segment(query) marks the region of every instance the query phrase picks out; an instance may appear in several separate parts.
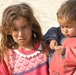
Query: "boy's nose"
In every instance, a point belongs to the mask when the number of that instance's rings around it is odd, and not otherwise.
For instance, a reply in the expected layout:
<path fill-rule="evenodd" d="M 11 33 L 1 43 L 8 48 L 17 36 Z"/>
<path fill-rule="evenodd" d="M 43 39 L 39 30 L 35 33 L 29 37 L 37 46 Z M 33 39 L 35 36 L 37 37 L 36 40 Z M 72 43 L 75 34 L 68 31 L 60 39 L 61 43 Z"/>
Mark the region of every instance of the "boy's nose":
<path fill-rule="evenodd" d="M 64 28 L 64 32 L 67 33 L 68 32 L 67 28 Z"/>

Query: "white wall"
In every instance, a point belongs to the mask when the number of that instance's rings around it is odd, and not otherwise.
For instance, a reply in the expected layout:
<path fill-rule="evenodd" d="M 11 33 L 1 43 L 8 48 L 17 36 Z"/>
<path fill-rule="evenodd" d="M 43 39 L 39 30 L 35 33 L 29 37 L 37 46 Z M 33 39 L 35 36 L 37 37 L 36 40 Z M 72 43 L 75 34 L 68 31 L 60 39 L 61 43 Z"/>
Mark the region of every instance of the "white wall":
<path fill-rule="evenodd" d="M 65 1 L 67 0 L 0 0 L 0 22 L 1 24 L 1 20 L 2 14 L 6 7 L 12 4 L 15 4 L 23 2 L 28 3 L 32 8 L 34 12 L 34 14 L 37 19 L 41 25 L 43 34 L 45 34 L 45 33 L 50 27 L 54 26 L 58 26 L 58 23 L 56 17 L 56 13 L 61 4 Z"/>

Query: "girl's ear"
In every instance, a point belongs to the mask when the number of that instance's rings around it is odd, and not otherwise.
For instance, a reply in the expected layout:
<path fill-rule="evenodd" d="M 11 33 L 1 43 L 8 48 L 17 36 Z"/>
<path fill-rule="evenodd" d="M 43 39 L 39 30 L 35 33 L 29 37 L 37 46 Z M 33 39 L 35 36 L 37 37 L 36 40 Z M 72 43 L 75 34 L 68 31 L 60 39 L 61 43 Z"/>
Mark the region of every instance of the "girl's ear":
<path fill-rule="evenodd" d="M 7 34 L 10 35 L 11 35 L 13 31 L 14 30 L 10 29 Z"/>
<path fill-rule="evenodd" d="M 9 33 L 8 31 L 8 35 L 11 35 L 10 31 Z"/>
<path fill-rule="evenodd" d="M 11 35 L 14 29 L 14 28 L 15 27 L 11 26 L 8 31 L 8 35 Z"/>

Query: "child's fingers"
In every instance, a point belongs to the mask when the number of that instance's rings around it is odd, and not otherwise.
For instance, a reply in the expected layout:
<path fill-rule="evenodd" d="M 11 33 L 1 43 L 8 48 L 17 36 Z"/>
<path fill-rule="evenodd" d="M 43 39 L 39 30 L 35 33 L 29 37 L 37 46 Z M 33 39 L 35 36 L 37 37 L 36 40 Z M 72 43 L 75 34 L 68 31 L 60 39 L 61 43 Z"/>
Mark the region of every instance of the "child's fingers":
<path fill-rule="evenodd" d="M 55 50 L 61 50 L 61 47 L 57 46 L 55 46 Z"/>
<path fill-rule="evenodd" d="M 55 49 L 58 54 L 64 55 L 65 53 L 66 48 L 62 46 L 55 46 Z"/>
<path fill-rule="evenodd" d="M 56 42 L 54 42 L 51 46 L 54 51 L 55 49 L 55 47 L 59 44 Z"/>

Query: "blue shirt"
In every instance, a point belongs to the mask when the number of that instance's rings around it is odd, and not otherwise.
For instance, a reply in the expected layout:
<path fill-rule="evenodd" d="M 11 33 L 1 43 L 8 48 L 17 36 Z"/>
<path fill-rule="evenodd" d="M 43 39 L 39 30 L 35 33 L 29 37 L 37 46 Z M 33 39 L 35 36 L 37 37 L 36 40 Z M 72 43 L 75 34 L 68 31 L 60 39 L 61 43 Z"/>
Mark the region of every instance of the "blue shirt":
<path fill-rule="evenodd" d="M 61 33 L 61 28 L 59 27 L 53 27 L 49 29 L 44 36 L 45 41 L 48 45 L 49 44 L 49 40 L 56 40 L 60 46 L 66 37 Z"/>
<path fill-rule="evenodd" d="M 65 39 L 66 38 L 61 32 L 61 28 L 59 27 L 53 27 L 49 29 L 44 36 L 45 41 L 49 46 L 50 41 L 49 43 L 49 40 L 56 40 L 58 43 L 58 45 L 62 45 L 62 43 Z M 49 63 L 50 61 L 54 55 L 55 53 L 54 49 L 53 51 L 52 49 L 51 52 L 49 54 Z M 65 56 L 66 55 L 61 56 L 64 58 Z"/>

